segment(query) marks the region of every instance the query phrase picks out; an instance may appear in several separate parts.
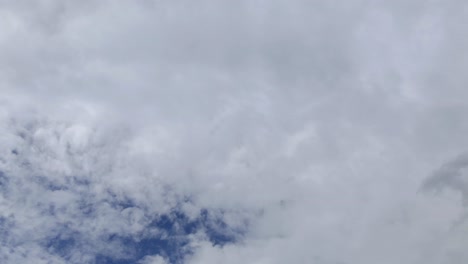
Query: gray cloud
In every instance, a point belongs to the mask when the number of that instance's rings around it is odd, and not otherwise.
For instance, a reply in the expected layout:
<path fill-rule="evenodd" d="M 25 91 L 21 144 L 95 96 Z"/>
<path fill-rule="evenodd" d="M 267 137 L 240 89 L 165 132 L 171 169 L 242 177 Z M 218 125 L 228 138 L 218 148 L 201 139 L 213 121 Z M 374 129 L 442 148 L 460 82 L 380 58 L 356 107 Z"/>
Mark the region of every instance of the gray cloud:
<path fill-rule="evenodd" d="M 465 203 L 467 202 L 468 196 L 468 184 L 466 179 L 465 170 L 468 166 L 468 158 L 466 154 L 464 154 L 457 157 L 453 160 L 444 164 L 441 168 L 437 170 L 425 181 L 423 185 L 423 189 L 428 191 L 433 190 L 440 191 L 445 188 L 451 189 L 460 192 Z"/>
<path fill-rule="evenodd" d="M 151 226 L 153 220 L 176 209 L 190 222 L 200 218 L 204 209 L 228 227 L 219 231 L 231 234 L 243 233 L 241 242 L 219 246 L 210 239 L 209 226 L 187 235 L 187 247 L 194 251 L 184 259 L 185 263 L 428 263 L 466 263 L 464 223 L 452 225 L 466 213 L 456 194 L 466 199 L 465 175 L 467 143 L 465 57 L 466 4 L 462 1 L 325 1 L 162 1 L 121 2 L 105 1 L 0 1 L 0 191 L 0 263 L 92 263 L 99 253 L 123 258 L 133 254 L 118 241 L 105 242 L 113 234 L 140 239 L 161 235 L 165 231 Z M 79 234 L 74 255 L 58 254 L 55 246 L 46 242 L 59 235 L 62 242 Z M 169 263 L 167 256 L 152 255 L 138 260 L 142 263 Z M 422 185 L 424 190 L 447 188 L 447 192 L 435 197 L 418 192 Z"/>

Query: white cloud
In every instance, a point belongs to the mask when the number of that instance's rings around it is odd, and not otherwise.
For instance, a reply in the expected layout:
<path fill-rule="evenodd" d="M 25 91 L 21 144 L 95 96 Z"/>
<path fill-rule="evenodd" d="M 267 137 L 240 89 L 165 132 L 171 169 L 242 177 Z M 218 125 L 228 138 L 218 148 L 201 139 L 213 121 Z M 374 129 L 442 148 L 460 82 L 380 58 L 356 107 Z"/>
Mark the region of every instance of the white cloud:
<path fill-rule="evenodd" d="M 81 241 L 74 244 L 77 249 L 67 260 L 72 263 L 91 263 L 97 253 L 123 257 L 133 253 L 120 242 L 104 243 L 105 238 L 114 234 L 141 238 L 160 231 L 148 227 L 155 218 L 178 206 L 192 221 L 198 217 L 204 207 L 229 226 L 223 232 L 247 231 L 237 244 L 213 245 L 203 230 L 189 237 L 194 252 L 185 263 L 425 263 L 466 263 L 465 207 L 462 202 L 468 191 L 464 177 L 467 125 L 465 45 L 466 4 L 462 1 L 331 1 L 162 1 L 119 2 L 26 1 L 15 3 L 0 0 L 0 237 L 0 263 L 65 263 L 46 242 L 52 237 L 78 232 Z M 450 187 L 437 198 L 419 191 L 425 189 Z M 144 258 L 141 263 L 167 263 L 160 255 Z"/>
<path fill-rule="evenodd" d="M 167 262 L 160 256 L 150 256 L 146 257 L 140 262 L 138 263 L 145 264 L 166 264 Z"/>

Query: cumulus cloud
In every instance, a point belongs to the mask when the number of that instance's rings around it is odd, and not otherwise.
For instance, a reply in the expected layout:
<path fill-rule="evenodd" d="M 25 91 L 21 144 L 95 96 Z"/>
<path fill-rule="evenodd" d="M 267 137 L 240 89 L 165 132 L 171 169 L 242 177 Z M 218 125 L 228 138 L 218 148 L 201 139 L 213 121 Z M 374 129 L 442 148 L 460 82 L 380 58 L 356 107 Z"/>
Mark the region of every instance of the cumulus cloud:
<path fill-rule="evenodd" d="M 467 142 L 466 63 L 464 26 L 467 7 L 463 1 L 283 1 L 143 0 L 128 2 L 102 1 L 0 1 L 0 231 L 0 263 L 314 263 L 318 264 L 389 263 L 465 263 L 468 259 L 466 248 L 465 204 L 468 188 L 465 177 Z M 419 190 L 447 189 L 435 197 Z"/>

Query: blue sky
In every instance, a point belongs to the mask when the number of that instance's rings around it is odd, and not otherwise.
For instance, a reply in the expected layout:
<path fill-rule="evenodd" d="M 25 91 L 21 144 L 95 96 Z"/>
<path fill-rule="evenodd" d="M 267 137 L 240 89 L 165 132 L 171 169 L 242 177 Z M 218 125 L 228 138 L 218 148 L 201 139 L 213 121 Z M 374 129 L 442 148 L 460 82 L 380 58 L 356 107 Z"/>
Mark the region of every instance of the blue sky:
<path fill-rule="evenodd" d="M 468 140 L 466 71 L 468 67 L 467 2 L 459 0 L 374 0 L 323 1 L 313 0 L 197 0 L 73 1 L 55 0 L 0 1 L 0 264 L 79 264 L 122 263 L 151 264 L 280 264 L 284 263 L 329 264 L 467 264 Z"/>
<path fill-rule="evenodd" d="M 164 257 L 169 263 L 184 263 L 185 257 L 193 253 L 193 249 L 188 245 L 190 241 L 189 236 L 199 232 L 205 233 L 207 238 L 214 246 L 221 247 L 226 244 L 240 242 L 245 229 L 232 229 L 223 222 L 222 218 L 218 218 L 211 216 L 207 210 L 202 210 L 198 218 L 190 220 L 181 212 L 176 209 L 167 214 L 157 216 L 142 230 L 142 234 L 122 236 L 117 233 L 104 236 L 100 239 L 102 243 L 118 244 L 124 250 L 126 254 L 122 256 L 116 256 L 102 252 L 96 252 L 94 261 L 97 263 L 136 263 L 148 256 L 158 255 Z M 68 261 L 70 261 L 74 253 L 83 249 L 88 242 L 86 237 L 68 227 L 61 227 L 55 235 L 56 236 L 46 238 L 44 242 L 44 246 L 50 252 L 59 256 Z M 154 235 L 149 235 L 143 234 L 150 229 L 156 229 L 160 232 Z M 130 204 L 127 208 L 136 206 Z"/>

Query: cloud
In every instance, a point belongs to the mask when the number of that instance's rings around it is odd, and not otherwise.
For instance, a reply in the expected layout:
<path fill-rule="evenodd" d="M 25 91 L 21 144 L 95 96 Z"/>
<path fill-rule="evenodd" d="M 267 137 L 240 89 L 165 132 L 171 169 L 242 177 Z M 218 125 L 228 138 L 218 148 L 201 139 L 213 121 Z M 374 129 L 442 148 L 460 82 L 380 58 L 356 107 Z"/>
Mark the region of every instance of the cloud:
<path fill-rule="evenodd" d="M 145 257 L 145 259 L 139 263 L 143 264 L 166 264 L 165 260 L 162 257 L 158 256 L 152 256 L 148 257 Z"/>
<path fill-rule="evenodd" d="M 464 178 L 464 168 L 468 167 L 468 162 L 466 154 L 464 154 L 457 157 L 453 160 L 443 165 L 440 169 L 436 170 L 430 178 L 428 178 L 423 186 L 426 190 L 435 189 L 439 190 L 446 187 L 456 190 L 460 192 L 465 200 L 466 198 L 467 187 Z"/>
<path fill-rule="evenodd" d="M 157 1 L 145 0 L 129 2 L 97 1 L 25 1 L 20 3 L 0 2 L 0 166 L 0 263 L 136 263 L 343 263 L 466 263 L 465 208 L 456 195 L 466 196 L 464 177 L 467 124 L 466 120 L 465 37 L 466 4 L 461 1 L 349 1 L 341 4 L 336 1 Z M 418 190 L 447 189 L 437 197 Z"/>

